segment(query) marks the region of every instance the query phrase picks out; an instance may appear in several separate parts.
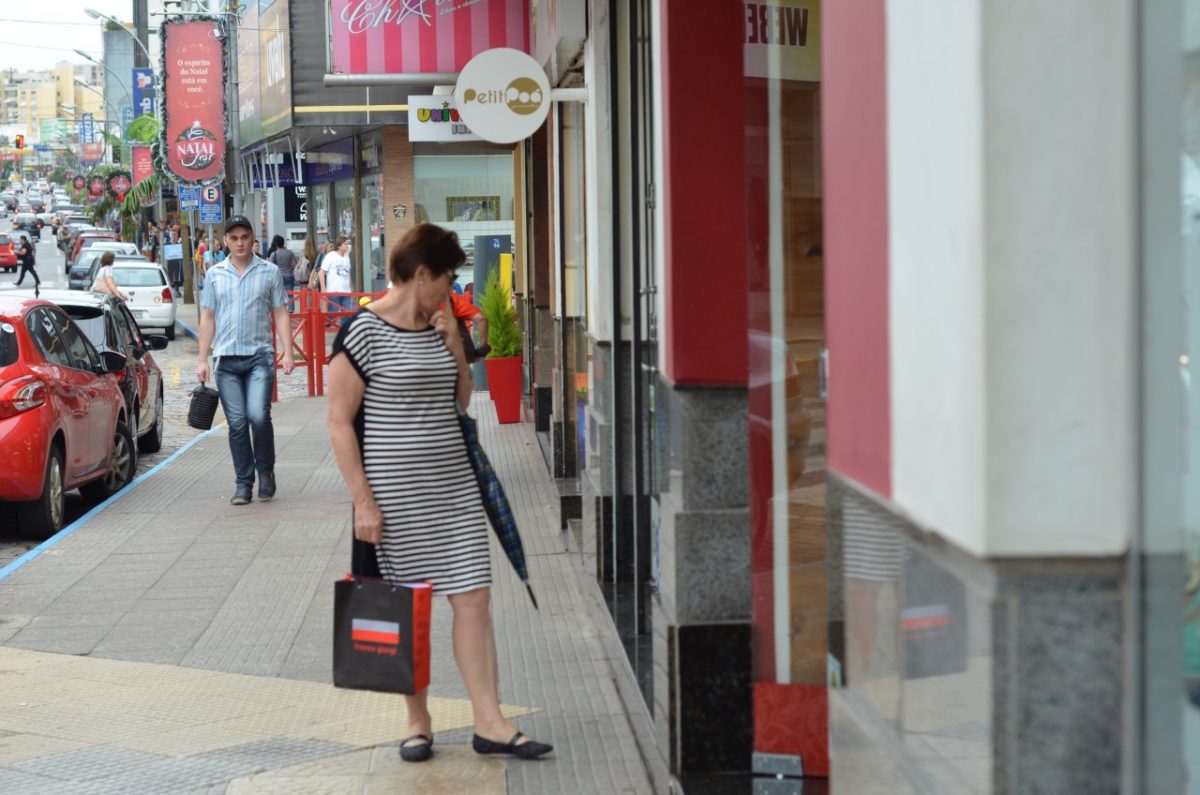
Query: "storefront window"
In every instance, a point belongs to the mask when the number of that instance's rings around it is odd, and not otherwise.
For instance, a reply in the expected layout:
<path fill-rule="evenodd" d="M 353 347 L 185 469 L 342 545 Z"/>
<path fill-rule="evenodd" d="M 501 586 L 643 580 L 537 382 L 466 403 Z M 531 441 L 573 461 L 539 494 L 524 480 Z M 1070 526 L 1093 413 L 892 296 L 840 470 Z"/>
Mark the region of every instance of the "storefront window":
<path fill-rule="evenodd" d="M 512 153 L 493 155 L 424 155 L 414 157 L 415 222 L 432 222 L 456 232 L 468 256 L 468 270 L 474 266 L 475 236 L 514 236 L 513 208 L 514 170 Z"/>
<path fill-rule="evenodd" d="M 310 200 L 313 208 L 314 230 L 314 240 L 318 245 L 331 239 L 330 215 L 331 211 L 330 189 L 329 185 L 315 185 L 310 190 Z"/>
<path fill-rule="evenodd" d="M 352 179 L 338 181 L 333 183 L 333 211 L 334 236 L 346 236 L 352 243 L 356 244 L 354 202 L 354 183 Z M 361 274 L 361 253 L 355 244 L 350 252 L 355 274 Z M 360 275 L 352 281 L 352 288 L 356 290 L 360 289 L 363 282 Z"/>
<path fill-rule="evenodd" d="M 363 256 L 367 277 L 364 281 L 365 288 L 375 293 L 386 289 L 387 282 L 386 269 L 386 242 L 384 238 L 384 228 L 382 175 L 376 174 L 362 177 L 362 196 L 361 207 Z"/>

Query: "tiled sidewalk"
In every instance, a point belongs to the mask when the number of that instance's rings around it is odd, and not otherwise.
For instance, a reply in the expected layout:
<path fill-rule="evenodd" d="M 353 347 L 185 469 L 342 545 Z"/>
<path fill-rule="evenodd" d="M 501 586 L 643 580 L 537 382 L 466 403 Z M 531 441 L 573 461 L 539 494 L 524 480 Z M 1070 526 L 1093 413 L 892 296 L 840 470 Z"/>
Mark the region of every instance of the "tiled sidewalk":
<path fill-rule="evenodd" d="M 324 399 L 297 399 L 274 406 L 280 495 L 274 503 L 229 507 L 232 474 L 224 428 L 212 431 L 82 526 L 0 582 L 0 773 L 0 792 L 214 792 L 643 793 L 651 791 L 556 522 L 555 493 L 528 425 L 498 426 L 485 393 L 473 403 L 485 444 L 509 493 L 522 528 L 541 610 L 536 612 L 493 541 L 495 615 L 503 701 L 523 731 L 557 745 L 554 757 L 537 763 L 481 759 L 467 749 L 471 713 L 451 654 L 449 604 L 435 600 L 433 683 L 438 756 L 428 765 L 400 765 L 394 745 L 406 734 L 402 700 L 395 696 L 341 691 L 329 686 L 332 583 L 349 568 L 349 505 L 324 428 Z"/>

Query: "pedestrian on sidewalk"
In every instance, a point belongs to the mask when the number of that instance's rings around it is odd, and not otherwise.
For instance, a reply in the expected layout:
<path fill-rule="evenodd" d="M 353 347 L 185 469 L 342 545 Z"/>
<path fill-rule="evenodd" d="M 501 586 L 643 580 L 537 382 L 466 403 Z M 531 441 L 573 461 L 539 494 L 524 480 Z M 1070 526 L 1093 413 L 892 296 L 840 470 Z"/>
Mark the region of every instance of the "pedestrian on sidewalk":
<path fill-rule="evenodd" d="M 525 738 L 501 713 L 498 690 L 498 669 L 490 607 L 491 572 L 486 515 L 457 415 L 458 406 L 466 407 L 473 391 L 472 377 L 452 313 L 438 308 L 448 300 L 456 269 L 466 261 L 455 233 L 424 223 L 411 229 L 390 252 L 388 270 L 392 286 L 385 295 L 356 312 L 334 341 L 328 384 L 328 424 L 337 461 L 352 497 L 355 545 L 373 545 L 383 579 L 396 582 L 431 581 L 434 593 L 448 596 L 453 612 L 454 655 L 475 712 L 473 748 L 478 754 L 503 754 L 530 760 L 552 752 L 552 746 Z M 401 743 L 400 755 L 406 762 L 424 761 L 433 755 L 433 732 L 426 691 L 406 697 L 409 737 Z"/>
<path fill-rule="evenodd" d="M 274 235 L 266 259 L 278 267 L 283 281 L 285 292 L 290 294 L 295 288 L 294 268 L 296 263 L 296 258 L 293 252 L 286 247 L 284 239 L 281 235 Z M 289 300 L 289 312 L 293 310 L 293 302 Z"/>
<path fill-rule="evenodd" d="M 259 480 L 259 500 L 268 501 L 276 495 L 274 434 L 269 410 L 275 375 L 275 356 L 272 337 L 272 316 L 282 350 L 281 366 L 286 375 L 293 371 L 294 363 L 286 296 L 278 269 L 252 253 L 253 227 L 247 217 L 238 215 L 227 219 L 224 238 L 230 256 L 208 270 L 206 288 L 202 295 L 197 373 L 200 382 L 209 381 L 210 371 L 207 360 L 210 344 L 216 363 L 215 381 L 229 429 L 229 441 L 235 472 L 235 491 L 230 504 L 245 505 L 252 501 L 256 471 Z"/>
<path fill-rule="evenodd" d="M 35 287 L 40 286 L 40 279 L 35 269 L 36 263 L 36 257 L 34 247 L 30 242 L 27 236 L 22 235 L 20 244 L 18 248 L 17 255 L 18 264 L 20 268 L 15 286 L 20 287 L 27 272 L 31 274 L 34 280 Z"/>
<path fill-rule="evenodd" d="M 351 293 L 351 272 L 352 268 L 349 256 L 351 244 L 347 236 L 341 235 L 336 238 L 321 261 L 319 280 L 322 292 L 335 293 Z M 331 307 L 337 307 L 342 311 L 354 309 L 354 300 L 352 295 L 334 295 L 328 299 Z M 340 321 L 343 328 L 350 319 L 348 315 Z"/>

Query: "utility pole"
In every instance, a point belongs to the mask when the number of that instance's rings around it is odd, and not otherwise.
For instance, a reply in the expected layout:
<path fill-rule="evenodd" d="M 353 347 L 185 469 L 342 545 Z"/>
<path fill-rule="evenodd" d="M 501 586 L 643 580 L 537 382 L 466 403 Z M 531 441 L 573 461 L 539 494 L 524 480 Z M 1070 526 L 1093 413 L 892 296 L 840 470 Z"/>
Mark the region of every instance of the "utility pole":
<path fill-rule="evenodd" d="M 136 38 L 143 46 L 134 49 L 134 67 L 146 67 L 150 66 L 145 50 L 148 49 L 148 0 L 133 0 L 133 12 Z"/>

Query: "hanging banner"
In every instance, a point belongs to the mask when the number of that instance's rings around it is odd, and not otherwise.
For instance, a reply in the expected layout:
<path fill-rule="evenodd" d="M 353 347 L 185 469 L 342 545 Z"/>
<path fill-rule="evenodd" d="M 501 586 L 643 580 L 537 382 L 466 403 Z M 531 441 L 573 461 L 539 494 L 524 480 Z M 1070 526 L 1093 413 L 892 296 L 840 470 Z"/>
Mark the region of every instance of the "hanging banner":
<path fill-rule="evenodd" d="M 363 74 L 457 72 L 475 55 L 489 48 L 505 47 L 529 52 L 529 0 L 476 0 L 472 2 L 450 2 L 435 0 L 327 0 L 327 18 L 329 34 L 328 70 L 332 73 Z"/>
<path fill-rule="evenodd" d="M 97 176 L 92 176 L 89 181 L 89 190 L 88 194 L 89 201 L 96 202 L 103 196 L 105 189 L 105 181 L 103 177 Z"/>
<path fill-rule="evenodd" d="M 165 171 L 180 183 L 192 185 L 216 183 L 223 178 L 226 132 L 224 37 L 219 24 L 212 20 L 194 18 L 187 21 L 166 20 L 161 26 L 163 111 L 162 116 L 162 147 Z"/>
<path fill-rule="evenodd" d="M 134 186 L 153 175 L 154 171 L 153 157 L 151 147 L 147 146 L 132 146 L 131 150 L 132 162 L 132 180 Z M 143 206 L 154 206 L 158 200 L 157 192 L 143 201 Z"/>
<path fill-rule="evenodd" d="M 105 146 L 104 142 L 80 143 L 80 152 L 79 157 L 84 163 L 93 164 L 99 163 L 104 158 Z"/>
<path fill-rule="evenodd" d="M 74 190 L 79 191 L 83 191 L 87 184 L 87 180 L 82 176 L 74 176 L 72 184 Z"/>
<path fill-rule="evenodd" d="M 291 45 L 289 0 L 260 0 L 260 61 L 258 65 L 262 116 L 261 125 L 263 137 L 270 137 L 292 126 L 291 65 Z"/>

